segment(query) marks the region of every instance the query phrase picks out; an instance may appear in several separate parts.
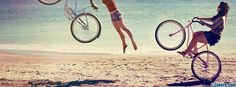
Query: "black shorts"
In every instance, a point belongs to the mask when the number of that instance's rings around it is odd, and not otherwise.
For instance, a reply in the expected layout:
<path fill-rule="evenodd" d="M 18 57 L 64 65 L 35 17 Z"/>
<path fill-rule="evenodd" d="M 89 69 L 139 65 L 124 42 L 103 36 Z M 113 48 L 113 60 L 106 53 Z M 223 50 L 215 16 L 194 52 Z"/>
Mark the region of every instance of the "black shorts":
<path fill-rule="evenodd" d="M 210 43 L 210 46 L 214 46 L 217 42 L 218 44 L 219 39 L 220 41 L 221 36 L 219 36 L 219 35 L 214 33 L 211 31 L 205 31 L 204 33 L 206 38 L 208 42 L 209 45 Z"/>

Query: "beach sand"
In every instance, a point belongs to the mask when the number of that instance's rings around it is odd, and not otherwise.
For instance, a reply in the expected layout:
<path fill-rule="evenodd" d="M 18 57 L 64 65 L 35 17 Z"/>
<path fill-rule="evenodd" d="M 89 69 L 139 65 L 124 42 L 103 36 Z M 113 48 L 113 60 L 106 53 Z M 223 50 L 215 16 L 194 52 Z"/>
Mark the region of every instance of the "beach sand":
<path fill-rule="evenodd" d="M 113 54 L 97 54 L 93 53 L 89 54 L 75 53 L 64 53 L 42 52 L 34 52 L 26 51 L 21 53 L 13 51 L 6 51 L 2 50 L 0 53 L 0 87 L 8 87 L 19 86 L 23 87 L 32 86 L 37 86 L 41 87 L 50 86 L 68 86 L 97 87 L 101 87 L 108 86 L 117 87 L 124 86 L 122 87 L 133 86 L 135 87 L 140 86 L 148 87 L 171 86 L 206 86 L 206 84 L 200 82 L 192 75 L 191 68 L 191 59 L 183 58 L 179 55 L 175 53 L 167 55 L 149 55 Z M 219 77 L 214 83 L 236 83 L 236 54 L 229 55 L 220 55 L 222 63 L 222 71 Z"/>

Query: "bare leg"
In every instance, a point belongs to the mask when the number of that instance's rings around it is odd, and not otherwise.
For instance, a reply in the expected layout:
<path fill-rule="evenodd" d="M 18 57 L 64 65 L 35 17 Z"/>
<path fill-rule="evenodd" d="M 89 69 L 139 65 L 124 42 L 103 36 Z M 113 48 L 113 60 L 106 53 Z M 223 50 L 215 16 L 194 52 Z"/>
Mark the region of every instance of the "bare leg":
<path fill-rule="evenodd" d="M 123 53 L 125 53 L 125 48 L 126 50 L 127 45 L 125 41 L 125 37 L 121 30 L 121 29 L 117 22 L 112 22 L 114 26 L 120 37 L 122 41 L 123 49 Z"/>
<path fill-rule="evenodd" d="M 196 44 L 193 49 L 192 51 L 195 53 L 199 53 L 198 52 L 197 44 Z"/>
<path fill-rule="evenodd" d="M 133 36 L 131 32 L 124 24 L 122 19 L 117 22 L 120 27 L 127 33 L 131 40 L 133 45 L 134 50 L 137 50 L 137 46 L 133 38 Z"/>
<path fill-rule="evenodd" d="M 186 50 L 185 49 L 185 53 L 192 51 L 193 48 L 196 47 L 198 42 L 204 43 L 208 43 L 208 42 L 205 36 L 203 31 L 198 31 L 200 32 L 196 32 L 193 34 L 193 38 L 190 43 L 190 44 Z"/>

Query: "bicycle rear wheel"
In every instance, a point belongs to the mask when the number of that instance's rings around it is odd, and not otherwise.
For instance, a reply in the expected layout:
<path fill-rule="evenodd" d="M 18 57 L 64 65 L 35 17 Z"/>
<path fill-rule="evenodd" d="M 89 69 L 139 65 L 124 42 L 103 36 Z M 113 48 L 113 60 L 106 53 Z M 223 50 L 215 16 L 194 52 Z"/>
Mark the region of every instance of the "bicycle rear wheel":
<path fill-rule="evenodd" d="M 39 0 L 39 2 L 43 3 L 41 4 L 49 5 L 53 5 L 59 2 L 60 1 L 62 0 Z"/>
<path fill-rule="evenodd" d="M 208 51 L 204 51 L 202 52 L 201 52 L 196 55 L 195 56 L 193 60 L 192 59 L 191 69 L 194 76 L 200 80 L 206 82 L 214 82 L 220 74 L 221 70 L 221 62 L 218 56 L 212 52 Z M 207 61 L 208 59 L 208 63 Z"/>
<path fill-rule="evenodd" d="M 166 20 L 159 24 L 157 28 L 156 27 L 155 36 L 156 41 L 160 47 L 166 50 L 171 51 L 176 50 L 182 46 L 183 45 L 186 38 L 186 34 L 185 30 L 184 30 L 182 25 L 178 22 L 174 20 Z M 172 36 L 170 35 L 173 34 Z"/>
<path fill-rule="evenodd" d="M 71 32 L 73 37 L 78 41 L 82 43 L 88 43 L 93 41 L 100 36 L 101 30 L 101 24 L 97 17 L 89 13 L 81 13 L 83 14 L 79 14 L 77 17 L 76 16 L 73 20 L 71 24 Z"/>

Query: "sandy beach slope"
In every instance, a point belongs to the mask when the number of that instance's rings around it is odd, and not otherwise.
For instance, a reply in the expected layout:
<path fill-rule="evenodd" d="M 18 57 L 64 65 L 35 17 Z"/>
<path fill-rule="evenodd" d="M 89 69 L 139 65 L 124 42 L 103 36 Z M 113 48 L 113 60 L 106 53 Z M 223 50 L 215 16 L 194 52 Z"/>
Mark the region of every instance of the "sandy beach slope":
<path fill-rule="evenodd" d="M 24 51 L 20 52 L 12 51 L 8 51 L 0 50 L 0 87 L 9 87 L 20 86 L 25 87 L 34 85 L 35 86 L 43 86 L 41 87 L 50 86 L 63 86 L 68 87 L 66 86 L 102 87 L 106 86 L 110 87 L 131 86 L 143 86 L 147 87 L 160 86 L 206 86 L 207 84 L 200 82 L 192 75 L 191 70 L 190 63 L 191 65 L 191 59 L 182 58 L 182 57 L 176 54 L 164 55 L 133 55 L 111 54 L 98 54 L 64 53 L 42 52 L 36 52 Z M 236 83 L 236 54 L 232 54 L 230 55 L 220 55 L 222 63 L 222 71 L 219 77 L 214 83 Z"/>

